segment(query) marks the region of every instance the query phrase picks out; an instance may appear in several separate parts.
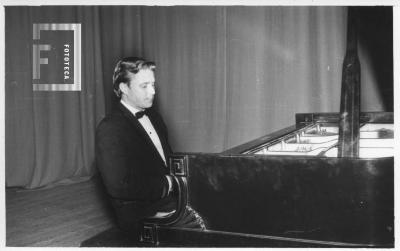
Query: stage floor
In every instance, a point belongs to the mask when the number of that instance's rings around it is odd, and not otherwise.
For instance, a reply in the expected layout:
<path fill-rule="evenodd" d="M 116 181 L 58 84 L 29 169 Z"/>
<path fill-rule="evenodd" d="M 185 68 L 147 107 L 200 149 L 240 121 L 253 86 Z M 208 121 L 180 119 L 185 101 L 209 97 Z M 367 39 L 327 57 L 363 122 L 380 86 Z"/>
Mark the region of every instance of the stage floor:
<path fill-rule="evenodd" d="M 63 185 L 45 189 L 33 190 L 29 190 L 18 188 L 6 188 L 6 246 L 11 247 L 79 247 L 81 242 L 113 226 L 113 216 L 109 205 L 104 195 L 104 191 L 99 178 L 93 178 L 89 180 L 75 184 Z"/>

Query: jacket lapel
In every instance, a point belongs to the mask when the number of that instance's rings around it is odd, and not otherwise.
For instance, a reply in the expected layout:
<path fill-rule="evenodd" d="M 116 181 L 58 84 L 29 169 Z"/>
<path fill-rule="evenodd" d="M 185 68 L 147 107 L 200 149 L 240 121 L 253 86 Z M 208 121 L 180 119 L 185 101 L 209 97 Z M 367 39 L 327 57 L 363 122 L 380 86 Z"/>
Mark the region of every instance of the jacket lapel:
<path fill-rule="evenodd" d="M 125 106 L 120 103 L 118 104 L 119 108 L 123 114 L 128 120 L 132 125 L 136 131 L 144 140 L 148 146 L 152 149 L 156 156 L 158 156 L 159 159 L 163 164 L 164 162 L 157 149 L 153 143 L 151 139 L 141 124 L 138 120 Z M 159 130 L 155 128 L 157 132 L 157 134 L 159 134 Z M 164 145 L 162 141 L 163 148 L 164 148 Z M 155 127 L 154 123 L 152 127 Z M 159 136 L 161 142 L 161 137 Z M 154 122 L 151 119 L 152 123 Z M 165 150 L 164 149 L 164 154 L 165 154 Z"/>

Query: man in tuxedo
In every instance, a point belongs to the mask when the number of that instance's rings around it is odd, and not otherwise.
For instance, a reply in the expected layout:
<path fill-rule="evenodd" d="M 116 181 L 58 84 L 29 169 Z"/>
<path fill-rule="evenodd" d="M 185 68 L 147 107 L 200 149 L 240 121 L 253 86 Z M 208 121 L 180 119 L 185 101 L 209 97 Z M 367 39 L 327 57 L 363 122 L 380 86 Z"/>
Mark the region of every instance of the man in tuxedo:
<path fill-rule="evenodd" d="M 101 121 L 96 130 L 96 162 L 117 217 L 118 226 L 124 230 L 137 232 L 140 225 L 140 221 L 148 217 L 161 217 L 170 215 L 176 210 L 177 202 L 177 195 L 174 191 L 174 179 L 169 174 L 166 164 L 166 158 L 171 152 L 171 148 L 168 142 L 167 129 L 161 117 L 152 107 L 155 94 L 155 78 L 154 74 L 155 64 L 141 58 L 129 57 L 119 61 L 115 68 L 113 78 L 113 86 L 115 94 L 120 98 L 120 102 L 115 110 Z M 204 229 L 204 225 L 200 217 L 188 206 L 183 220 L 174 224 L 178 227 L 187 224 Z"/>

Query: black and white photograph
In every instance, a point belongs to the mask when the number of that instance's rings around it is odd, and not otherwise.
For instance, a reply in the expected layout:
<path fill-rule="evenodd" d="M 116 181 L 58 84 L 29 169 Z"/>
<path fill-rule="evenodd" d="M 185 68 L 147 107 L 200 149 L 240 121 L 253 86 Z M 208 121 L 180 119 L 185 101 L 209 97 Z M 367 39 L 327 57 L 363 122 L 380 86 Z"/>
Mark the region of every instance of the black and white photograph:
<path fill-rule="evenodd" d="M 205 247 L 232 248 L 395 248 L 395 186 L 395 166 L 399 167 L 398 102 L 398 65 L 399 7 L 395 1 L 351 1 L 347 2 L 299 1 L 244 1 L 222 2 L 140 1 L 70 2 L 66 1 L 3 1 L 2 6 L 2 87 L 0 91 L 2 156 L 0 161 L 4 183 L 2 225 L 5 248 L 46 247 L 143 248 L 166 247 L 201 248 Z"/>

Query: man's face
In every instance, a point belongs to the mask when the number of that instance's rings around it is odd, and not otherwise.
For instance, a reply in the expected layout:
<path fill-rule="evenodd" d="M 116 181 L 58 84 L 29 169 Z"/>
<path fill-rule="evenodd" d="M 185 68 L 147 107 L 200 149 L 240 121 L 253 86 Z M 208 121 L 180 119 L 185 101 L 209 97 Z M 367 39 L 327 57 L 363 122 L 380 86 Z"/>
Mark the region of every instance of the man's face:
<path fill-rule="evenodd" d="M 155 81 L 154 72 L 149 69 L 142 69 L 136 74 L 130 73 L 130 87 L 124 83 L 120 83 L 120 88 L 123 94 L 122 97 L 123 100 L 132 106 L 140 110 L 146 109 L 151 107 L 153 103 L 155 92 Z"/>

